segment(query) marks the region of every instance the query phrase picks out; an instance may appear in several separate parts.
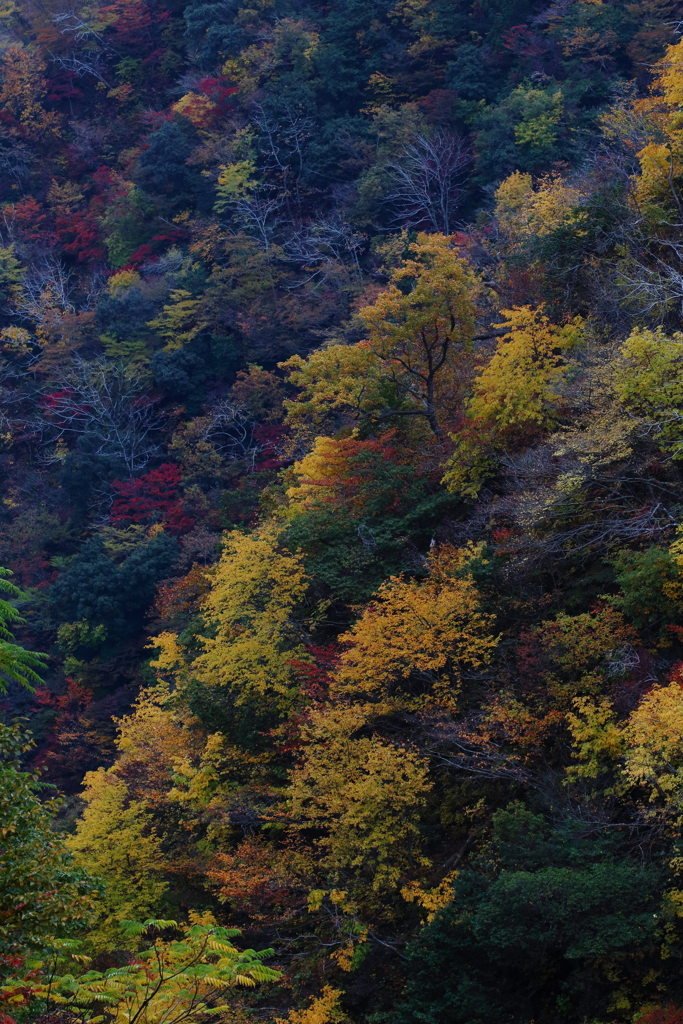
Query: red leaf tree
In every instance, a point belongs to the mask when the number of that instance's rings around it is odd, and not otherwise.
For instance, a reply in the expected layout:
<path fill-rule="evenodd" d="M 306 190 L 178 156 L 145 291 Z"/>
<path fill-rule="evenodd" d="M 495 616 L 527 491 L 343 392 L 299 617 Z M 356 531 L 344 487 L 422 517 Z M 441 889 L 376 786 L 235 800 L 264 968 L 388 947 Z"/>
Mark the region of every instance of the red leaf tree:
<path fill-rule="evenodd" d="M 172 464 L 165 464 L 135 480 L 128 481 L 114 480 L 111 485 L 116 494 L 112 507 L 111 521 L 116 524 L 161 522 L 168 532 L 177 535 L 188 532 L 194 527 L 194 519 L 187 515 L 181 503 L 180 488 L 181 476 L 179 468 Z"/>

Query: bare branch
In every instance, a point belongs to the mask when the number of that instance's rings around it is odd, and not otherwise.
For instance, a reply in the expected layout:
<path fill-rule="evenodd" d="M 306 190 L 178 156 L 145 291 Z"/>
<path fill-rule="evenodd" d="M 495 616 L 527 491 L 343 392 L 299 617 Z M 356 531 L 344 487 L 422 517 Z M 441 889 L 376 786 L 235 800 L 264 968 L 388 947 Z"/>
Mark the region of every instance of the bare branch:
<path fill-rule="evenodd" d="M 454 217 L 465 193 L 464 183 L 472 161 L 472 156 L 458 136 L 438 130 L 432 139 L 419 135 L 414 143 L 405 147 L 401 160 L 386 166 L 392 181 L 392 190 L 385 199 L 395 207 L 397 223 L 415 227 L 423 227 L 449 235 L 454 227 Z"/>
<path fill-rule="evenodd" d="M 154 401 L 146 395 L 146 379 L 142 372 L 132 367 L 123 367 L 103 361 L 87 362 L 77 356 L 69 368 L 57 371 L 51 384 L 43 387 L 41 403 L 43 410 L 45 443 L 54 451 L 47 459 L 57 461 L 61 456 L 53 449 L 61 439 L 87 437 L 92 445 L 92 454 L 121 460 L 130 476 L 145 468 L 159 448 L 153 436 L 161 424 L 154 410 Z"/>

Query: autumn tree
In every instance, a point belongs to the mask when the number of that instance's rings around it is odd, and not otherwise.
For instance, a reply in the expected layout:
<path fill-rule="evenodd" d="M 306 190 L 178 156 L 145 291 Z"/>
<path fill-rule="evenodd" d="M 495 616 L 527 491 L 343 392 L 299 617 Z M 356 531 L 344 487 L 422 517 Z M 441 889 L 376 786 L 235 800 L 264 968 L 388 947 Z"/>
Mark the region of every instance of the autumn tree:
<path fill-rule="evenodd" d="M 630 716 L 623 731 L 625 746 L 624 774 L 628 781 L 644 788 L 647 801 L 653 811 L 678 813 L 681 798 L 680 767 L 683 762 L 683 702 L 680 675 L 678 671 L 667 686 L 654 686 Z"/>
<path fill-rule="evenodd" d="M 579 697 L 599 694 L 607 689 L 609 677 L 617 678 L 628 669 L 628 656 L 639 639 L 636 630 L 626 622 L 623 613 L 610 605 L 599 605 L 589 611 L 571 615 L 564 611 L 521 634 L 518 647 L 518 671 L 529 693 L 536 691 L 539 701 L 550 703 L 564 711 Z"/>
<path fill-rule="evenodd" d="M 476 379 L 473 389 L 474 394 L 468 406 L 468 414 L 481 421 L 492 420 L 498 429 L 522 428 L 533 424 L 545 429 L 555 422 L 562 400 L 557 388 L 566 373 L 566 351 L 578 343 L 581 337 L 579 330 L 581 321 L 577 320 L 567 327 L 554 327 L 542 309 L 533 311 L 528 306 L 504 312 L 506 320 L 497 326 L 506 332 L 499 341 L 492 359 Z"/>
<path fill-rule="evenodd" d="M 341 705 L 313 713 L 304 730 L 306 752 L 299 767 L 294 771 L 290 793 L 293 817 L 297 828 L 321 833 L 315 842 L 322 852 L 324 865 L 337 885 L 343 886 L 345 877 L 358 877 L 361 882 L 378 890 L 396 887 L 403 872 L 419 861 L 421 841 L 420 819 L 430 787 L 426 762 L 414 751 L 376 735 L 362 735 L 369 718 L 362 710 Z"/>
<path fill-rule="evenodd" d="M 339 1006 L 339 998 L 343 995 L 342 991 L 329 985 L 324 985 L 320 996 L 311 997 L 310 1005 L 301 1010 L 291 1010 L 286 1019 L 279 1018 L 275 1024 L 340 1024 L 344 1021 L 346 1016 Z"/>
<path fill-rule="evenodd" d="M 117 753 L 114 769 L 127 783 L 131 797 L 140 801 L 155 814 L 169 802 L 169 793 L 178 781 L 181 765 L 186 776 L 192 774 L 191 767 L 198 763 L 207 741 L 199 723 L 181 702 L 173 700 L 173 693 L 168 686 L 160 683 L 141 692 L 131 712 L 118 720 Z"/>
<path fill-rule="evenodd" d="M 681 381 L 681 366 L 683 358 L 683 335 L 677 332 L 669 338 L 660 327 L 653 330 L 635 327 L 620 349 L 621 359 L 615 366 L 615 391 L 628 412 L 640 417 L 665 450 L 675 459 L 683 458 L 683 429 L 681 422 L 683 411 L 683 385 Z"/>
<path fill-rule="evenodd" d="M 39 354 L 42 370 L 67 371 L 68 360 L 91 339 L 95 316 L 94 310 L 75 301 L 73 277 L 61 261 L 45 249 L 54 246 L 54 240 L 49 236 L 38 241 L 39 256 L 34 256 L 30 266 L 13 298 L 14 315 L 20 318 L 28 327 L 7 328 L 5 336 L 16 349 Z M 40 205 L 33 202 L 22 214 L 28 220 L 41 220 Z"/>
<path fill-rule="evenodd" d="M 286 490 L 289 501 L 286 514 L 287 518 L 309 511 L 328 507 L 339 515 L 345 512 L 360 519 L 397 509 L 400 504 L 400 493 L 409 487 L 409 477 L 413 477 L 413 470 L 405 456 L 401 451 L 394 432 L 390 430 L 376 439 L 362 439 L 357 436 L 334 438 L 317 436 L 310 451 L 292 467 L 293 484 Z"/>
<path fill-rule="evenodd" d="M 563 227 L 581 223 L 580 207 L 582 196 L 580 188 L 558 176 L 546 176 L 534 185 L 531 175 L 515 171 L 502 182 L 496 191 L 496 203 L 495 214 L 500 227 L 513 247 L 517 249 L 527 244 L 530 240 L 544 237 Z"/>
<path fill-rule="evenodd" d="M 55 112 L 49 112 L 44 109 L 42 102 L 47 92 L 45 74 L 46 66 L 38 54 L 25 47 L 13 45 L 6 50 L 2 60 L 2 87 L 0 91 L 0 104 L 20 128 L 34 141 L 52 141 L 58 136 L 59 115 Z"/>
<path fill-rule="evenodd" d="M 444 481 L 451 490 L 476 497 L 486 476 L 495 469 L 498 454 L 503 448 L 555 425 L 564 403 L 562 387 L 569 365 L 569 353 L 581 340 L 581 322 L 579 318 L 562 327 L 553 325 L 543 310 L 526 306 L 502 311 L 507 319 L 497 326 L 506 332 L 498 341 L 492 358 L 474 379 L 471 396 L 467 403 L 464 426 L 460 433 L 451 435 L 456 447 L 447 464 Z"/>
<path fill-rule="evenodd" d="M 306 456 L 294 464 L 288 474 L 287 503 L 280 513 L 287 523 L 288 541 L 291 547 L 302 547 L 308 572 L 330 592 L 354 604 L 368 599 L 384 579 L 414 567 L 406 545 L 406 537 L 421 550 L 429 544 L 436 525 L 457 503 L 449 493 L 433 486 L 433 474 L 437 461 L 421 444 L 418 456 L 405 442 L 405 435 L 395 428 L 370 439 L 358 436 L 318 437 Z"/>
<path fill-rule="evenodd" d="M 290 552 L 281 545 L 276 526 L 269 524 L 247 535 L 236 530 L 227 535 L 223 553 L 213 576 L 211 590 L 202 605 L 205 628 L 198 655 L 189 662 L 177 636 L 168 633 L 162 634 L 155 641 L 161 653 L 153 664 L 159 671 L 187 679 L 189 674 L 207 687 L 227 687 L 238 706 L 252 703 L 263 711 L 283 712 L 291 708 L 297 692 L 296 680 L 290 660 L 305 653 L 302 643 L 304 635 L 300 618 L 309 583 L 300 554 Z"/>
<path fill-rule="evenodd" d="M 303 730 L 305 756 L 293 775 L 291 792 L 292 812 L 300 828 L 322 831 L 316 842 L 326 852 L 324 861 L 336 884 L 341 885 L 346 874 L 377 889 L 396 886 L 405 872 L 422 864 L 420 818 L 430 786 L 426 762 L 407 745 L 397 744 L 382 734 L 381 721 L 402 703 L 414 709 L 423 706 L 426 693 L 452 709 L 463 669 L 478 670 L 488 662 L 498 641 L 491 635 L 492 617 L 483 613 L 471 573 L 471 563 L 482 555 L 479 549 L 457 551 L 444 546 L 429 557 L 429 576 L 422 582 L 396 577 L 384 584 L 351 630 L 339 638 L 345 647 L 330 686 L 335 702 L 314 710 Z"/>
<path fill-rule="evenodd" d="M 162 838 L 153 826 L 151 815 L 144 802 L 132 797 L 125 779 L 115 770 L 102 768 L 86 774 L 83 795 L 85 807 L 74 834 L 66 842 L 77 864 L 103 883 L 103 894 L 99 902 L 97 927 L 90 932 L 89 941 L 102 950 L 117 947 L 120 924 L 124 921 L 147 916 L 158 911 L 168 884 L 163 876 L 164 860 L 161 854 Z"/>
<path fill-rule="evenodd" d="M 170 463 L 166 463 L 135 480 L 113 480 L 111 486 L 116 495 L 111 510 L 111 521 L 115 524 L 133 523 L 137 524 L 160 520 L 172 535 L 190 531 L 194 525 L 194 521 L 183 508 L 180 495 L 181 474 L 178 467 Z"/>
<path fill-rule="evenodd" d="M 286 401 L 287 421 L 293 424 L 311 422 L 317 426 L 323 424 L 327 418 L 346 411 L 352 412 L 358 417 L 369 411 L 381 408 L 380 382 L 376 358 L 367 344 L 351 345 L 334 345 L 316 350 L 305 360 L 298 356 L 293 357 L 281 366 L 289 373 L 289 379 L 300 389 L 296 401 Z"/>
<path fill-rule="evenodd" d="M 0 302 L 3 306 L 15 300 L 20 293 L 25 271 L 15 254 L 15 245 L 11 244 L 6 247 L 0 247 Z M 6 344 L 12 340 L 12 334 L 2 334 Z"/>
<path fill-rule="evenodd" d="M 297 356 L 282 364 L 289 372 L 290 380 L 302 390 L 298 401 L 287 403 L 292 422 L 309 412 L 318 415 L 343 411 L 379 423 L 391 418 L 414 417 L 424 418 L 438 440 L 445 436 L 440 420 L 458 399 L 474 338 L 474 300 L 477 289 L 475 276 L 452 248 L 449 238 L 441 235 L 419 235 L 401 266 L 392 272 L 390 287 L 370 306 L 363 307 L 358 315 L 367 339 L 349 347 L 332 346 L 318 351 L 305 361 Z"/>
<path fill-rule="evenodd" d="M 493 617 L 482 610 L 481 599 L 471 573 L 472 562 L 481 557 L 481 549 L 472 548 L 458 551 L 443 545 L 428 556 L 428 576 L 422 581 L 394 576 L 384 583 L 352 629 L 339 639 L 347 646 L 341 656 L 337 682 L 341 690 L 377 699 L 405 688 L 416 688 L 415 696 L 431 691 L 434 699 L 453 703 L 461 686 L 463 670 L 476 671 L 489 663 L 498 641 L 492 634 Z"/>
<path fill-rule="evenodd" d="M 244 407 L 257 422 L 278 423 L 281 419 L 283 412 L 284 389 L 281 379 L 273 373 L 256 364 L 251 363 L 246 370 L 239 370 L 236 375 L 236 379 L 230 390 L 230 398 L 239 407 Z"/>
<path fill-rule="evenodd" d="M 681 199 L 681 188 L 683 181 L 683 138 L 679 107 L 683 89 L 683 44 L 679 42 L 667 47 L 664 58 L 655 66 L 651 97 L 637 103 L 637 110 L 647 118 L 649 130 L 645 144 L 638 154 L 641 172 L 636 184 L 636 195 L 646 216 L 652 221 L 665 229 L 674 219 L 680 217 Z"/>

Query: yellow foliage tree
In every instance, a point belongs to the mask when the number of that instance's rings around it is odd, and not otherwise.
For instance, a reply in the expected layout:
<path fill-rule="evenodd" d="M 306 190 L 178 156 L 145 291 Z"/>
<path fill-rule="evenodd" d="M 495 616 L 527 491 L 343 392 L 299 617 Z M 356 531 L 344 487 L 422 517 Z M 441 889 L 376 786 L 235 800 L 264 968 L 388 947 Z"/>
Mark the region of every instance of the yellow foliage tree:
<path fill-rule="evenodd" d="M 293 471 L 297 483 L 287 490 L 289 501 L 288 511 L 292 513 L 301 512 L 324 501 L 337 499 L 341 491 L 350 489 L 352 475 L 354 468 L 350 463 L 348 457 L 349 443 L 347 439 L 338 439 L 320 436 L 315 439 L 312 450 L 301 460 L 294 464 Z M 354 508 L 359 508 L 356 496 L 351 494 L 349 504 Z"/>
<path fill-rule="evenodd" d="M 683 117 L 680 112 L 683 99 L 683 41 L 667 47 L 664 57 L 653 69 L 652 96 L 634 103 L 634 111 L 639 117 L 648 137 L 647 144 L 639 151 L 640 175 L 636 178 L 635 198 L 639 209 L 652 224 L 666 226 L 679 219 L 681 188 L 683 184 Z"/>
<path fill-rule="evenodd" d="M 211 121 L 216 112 L 216 104 L 206 95 L 194 93 L 187 93 L 172 105 L 172 110 L 186 117 L 198 128 L 205 128 Z"/>
<path fill-rule="evenodd" d="M 216 189 L 218 197 L 214 208 L 218 213 L 222 213 L 233 205 L 249 198 L 258 185 L 253 178 L 255 167 L 253 160 L 243 160 L 227 165 L 222 165 L 219 169 Z"/>
<path fill-rule="evenodd" d="M 387 508 L 392 501 L 377 473 L 378 464 L 388 463 L 396 468 L 400 463 L 400 454 L 393 431 L 375 439 L 361 440 L 355 430 L 351 437 L 333 438 L 322 436 L 316 438 L 311 451 L 291 468 L 296 483 L 287 490 L 288 504 L 282 514 L 289 516 L 324 506 L 342 509 L 356 515 L 361 515 L 379 506 Z"/>
<path fill-rule="evenodd" d="M 157 317 L 147 323 L 152 328 L 162 337 L 166 339 L 164 350 L 168 352 L 175 351 L 188 343 L 206 328 L 209 323 L 201 318 L 199 311 L 202 301 L 193 297 L 190 291 L 181 288 L 171 291 L 171 302 L 165 305 Z"/>
<path fill-rule="evenodd" d="M 677 332 L 670 338 L 666 337 L 661 327 L 654 330 L 635 328 L 620 349 L 622 360 L 615 365 L 614 385 L 617 396 L 629 412 L 640 416 L 651 424 L 663 447 L 669 451 L 675 459 L 683 458 L 683 424 L 680 417 L 683 407 L 683 334 Z"/>
<path fill-rule="evenodd" d="M 416 903 L 422 910 L 426 911 L 425 923 L 431 923 L 439 912 L 451 902 L 454 894 L 453 886 L 460 873 L 457 869 L 450 872 L 434 887 L 430 889 L 425 888 L 418 882 L 413 880 L 402 888 L 401 895 L 408 903 Z"/>
<path fill-rule="evenodd" d="M 679 608 L 683 607 L 683 527 L 679 525 L 676 534 L 676 538 L 671 545 L 669 549 L 669 553 L 673 561 L 676 573 L 675 578 L 662 581 L 662 591 L 666 598 L 671 602 L 673 606 Z"/>
<path fill-rule="evenodd" d="M 311 997 L 310 1005 L 301 1010 L 291 1010 L 286 1018 L 275 1018 L 275 1024 L 335 1024 L 345 1018 L 338 1004 L 342 995 L 342 991 L 326 984 L 319 996 Z"/>
<path fill-rule="evenodd" d="M 429 557 L 429 575 L 423 582 L 394 576 L 382 584 L 375 598 L 352 629 L 339 639 L 348 645 L 342 656 L 336 684 L 343 690 L 359 692 L 367 696 L 382 697 L 413 678 L 418 681 L 418 690 L 431 689 L 436 697 L 452 702 L 459 686 L 463 667 L 476 670 L 489 662 L 498 641 L 492 634 L 493 617 L 481 610 L 479 593 L 466 564 L 481 553 L 477 548 L 457 550 L 444 545 Z"/>
<path fill-rule="evenodd" d="M 541 238 L 566 225 L 577 225 L 581 217 L 580 209 L 581 191 L 558 175 L 547 175 L 534 186 L 531 174 L 515 171 L 502 182 L 495 194 L 496 199 L 495 216 L 502 230 L 514 244 L 519 245 L 536 238 Z"/>
<path fill-rule="evenodd" d="M 495 467 L 497 454 L 505 443 L 513 443 L 533 431 L 548 429 L 555 424 L 563 403 L 561 389 L 568 367 L 567 353 L 582 341 L 581 321 L 578 317 L 563 326 L 552 325 L 542 306 L 537 309 L 525 306 L 502 311 L 507 320 L 497 326 L 507 332 L 498 342 L 495 353 L 488 364 L 476 377 L 466 411 L 466 426 L 460 434 L 451 436 L 457 446 L 447 465 L 444 481 L 450 489 L 465 495 L 476 496 L 486 475 Z"/>
<path fill-rule="evenodd" d="M 380 368 L 374 353 L 367 344 L 361 343 L 356 345 L 334 345 L 316 350 L 305 360 L 299 356 L 294 356 L 280 365 L 288 372 L 290 381 L 299 388 L 299 395 L 295 401 L 286 401 L 287 422 L 296 425 L 309 421 L 320 426 L 332 414 L 348 410 L 357 415 L 382 408 Z"/>
<path fill-rule="evenodd" d="M 176 636 L 167 632 L 154 640 L 161 653 L 152 665 L 162 673 L 169 673 L 178 681 L 188 673 L 206 686 L 226 686 L 233 691 L 237 704 L 253 702 L 264 707 L 290 708 L 298 689 L 289 659 L 305 656 L 296 614 L 305 597 L 309 582 L 303 566 L 302 554 L 289 552 L 280 545 L 276 528 L 269 524 L 247 535 L 235 530 L 227 535 L 222 556 L 214 572 L 211 589 L 202 606 L 207 634 L 200 638 L 201 651 L 188 669 L 188 659 Z"/>
<path fill-rule="evenodd" d="M 624 775 L 629 782 L 647 788 L 649 802 L 661 810 L 673 810 L 680 812 L 683 793 L 683 691 L 680 678 L 675 678 L 668 686 L 655 686 L 643 699 L 632 713 L 624 729 L 624 738 L 626 745 Z"/>
<path fill-rule="evenodd" d="M 105 884 L 100 922 L 89 937 L 95 948 L 110 949 L 120 944 L 119 927 L 122 921 L 150 917 L 157 908 L 168 886 L 163 877 L 164 861 L 161 851 L 161 838 L 152 825 L 152 816 L 143 801 L 133 799 L 125 780 L 112 769 L 86 773 L 82 797 L 86 806 L 75 833 L 67 841 L 67 846 L 75 856 L 76 862 L 97 878 L 101 878 Z"/>
<path fill-rule="evenodd" d="M 566 373 L 566 352 L 581 341 L 581 321 L 577 318 L 568 326 L 558 327 L 552 324 L 541 308 L 535 310 L 527 306 L 503 311 L 506 321 L 495 326 L 506 330 L 505 336 L 498 342 L 495 354 L 476 379 L 468 409 L 468 416 L 483 422 L 493 421 L 499 430 L 520 427 L 525 428 L 530 424 L 546 427 L 552 425 L 563 400 L 557 390 Z"/>
<path fill-rule="evenodd" d="M 306 755 L 292 776 L 290 794 L 292 815 L 299 829 L 320 831 L 322 835 L 316 842 L 323 852 L 322 863 L 336 879 L 350 874 L 375 890 L 397 887 L 405 870 L 420 859 L 420 818 L 430 786 L 426 762 L 410 749 L 398 746 L 378 736 L 357 735 L 369 724 L 367 710 L 338 704 L 330 709 L 314 711 L 303 731 Z"/>
<path fill-rule="evenodd" d="M 283 411 L 284 388 L 281 380 L 276 375 L 256 364 L 250 363 L 246 370 L 237 371 L 236 379 L 230 390 L 230 399 L 238 405 L 244 407 L 252 417 L 260 422 L 281 423 Z"/>
<path fill-rule="evenodd" d="M 313 354 L 306 362 L 297 356 L 280 365 L 289 371 L 291 381 L 303 390 L 300 401 L 288 403 L 289 418 L 293 421 L 311 415 L 319 420 L 331 411 L 344 410 L 356 416 L 366 415 L 379 421 L 395 417 L 417 417 L 425 419 L 437 439 L 444 435 L 440 420 L 456 405 L 469 369 L 474 333 L 474 302 L 478 283 L 465 262 L 455 253 L 447 236 L 421 234 L 409 248 L 409 257 L 392 273 L 390 286 L 371 304 L 357 313 L 368 338 L 354 346 L 333 346 Z"/>
<path fill-rule="evenodd" d="M 45 110 L 41 104 L 47 93 L 47 81 L 45 77 L 46 65 L 35 52 L 15 44 L 8 47 L 3 56 L 1 72 L 2 86 L 0 90 L 0 107 L 7 110 L 20 124 L 31 140 L 47 142 L 58 137 L 59 114 Z"/>
<path fill-rule="evenodd" d="M 679 670 L 667 686 L 656 686 L 643 698 L 632 713 L 623 730 L 625 749 L 623 775 L 627 784 L 643 787 L 646 791 L 645 810 L 650 815 L 663 817 L 673 829 L 675 836 L 680 836 L 681 813 L 683 807 L 683 680 Z M 683 916 L 683 891 L 673 888 L 666 894 L 671 911 L 677 916 Z M 683 859 L 678 855 L 669 864 L 678 874 L 683 867 Z"/>
<path fill-rule="evenodd" d="M 618 763 L 624 751 L 624 739 L 623 732 L 616 719 L 616 713 L 609 700 L 604 699 L 597 701 L 590 697 L 584 696 L 573 699 L 574 711 L 567 713 L 566 718 L 574 744 L 577 763 L 568 768 L 569 777 L 588 778 L 597 778 L 600 773 Z"/>
<path fill-rule="evenodd" d="M 170 803 L 189 805 L 190 810 L 207 806 L 218 789 L 223 775 L 237 765 L 251 764 L 252 768 L 262 763 L 258 755 L 251 757 L 243 751 L 236 751 L 221 733 L 206 734 L 177 694 L 161 683 L 142 692 L 136 703 L 134 713 L 119 720 L 118 756 L 113 769 L 131 778 L 132 795 L 143 799 L 148 807 L 157 813 Z"/>
<path fill-rule="evenodd" d="M 204 747 L 205 739 L 197 723 L 182 706 L 175 702 L 169 688 L 162 683 L 141 693 L 131 714 L 118 721 L 117 758 L 114 769 L 130 779 L 129 787 L 133 789 L 133 796 L 143 799 L 148 807 L 156 808 L 167 800 L 172 781 L 180 765 L 186 766 L 190 760 L 199 762 Z"/>

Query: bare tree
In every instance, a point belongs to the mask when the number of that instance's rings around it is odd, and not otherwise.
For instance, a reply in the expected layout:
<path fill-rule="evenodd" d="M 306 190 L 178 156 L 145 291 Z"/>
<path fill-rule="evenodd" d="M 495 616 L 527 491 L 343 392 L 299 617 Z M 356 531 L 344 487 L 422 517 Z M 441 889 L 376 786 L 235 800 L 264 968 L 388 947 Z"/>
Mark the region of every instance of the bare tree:
<path fill-rule="evenodd" d="M 85 59 L 75 55 L 63 57 L 51 55 L 51 60 L 60 68 L 66 71 L 74 72 L 80 78 L 88 75 L 95 78 L 109 89 L 112 85 L 105 78 L 103 74 L 102 61 L 102 55 L 98 53 L 90 55 L 86 56 Z"/>
<path fill-rule="evenodd" d="M 53 15 L 52 19 L 53 23 L 59 30 L 62 35 L 72 35 L 77 42 L 94 39 L 102 45 L 106 45 L 104 39 L 95 29 L 92 23 L 72 11 L 64 11 Z"/>
<path fill-rule="evenodd" d="M 273 220 L 273 216 L 285 203 L 284 197 L 266 186 L 262 186 L 252 191 L 249 195 L 236 200 L 233 204 L 233 209 L 235 217 L 246 229 L 254 232 L 265 250 L 270 249 L 272 233 L 277 226 L 277 219 Z"/>
<path fill-rule="evenodd" d="M 69 122 L 69 127 L 72 133 L 72 140 L 70 144 L 72 151 L 86 161 L 93 161 L 101 151 L 111 133 L 109 126 L 91 124 L 86 119 L 80 120 L 74 119 Z"/>
<path fill-rule="evenodd" d="M 118 459 L 124 464 L 130 476 L 143 469 L 159 449 L 153 435 L 161 423 L 154 410 L 154 402 L 146 394 L 146 376 L 134 367 L 123 367 L 104 361 L 88 362 L 77 356 L 68 368 L 58 370 L 49 384 L 42 389 L 41 403 L 44 417 L 42 433 L 51 449 L 62 439 L 88 436 L 93 446 L 93 454 Z"/>
<path fill-rule="evenodd" d="M 449 235 L 454 227 L 454 217 L 464 194 L 464 182 L 472 160 L 471 154 L 459 136 L 438 130 L 431 139 L 419 135 L 413 144 L 404 147 L 402 158 L 386 167 L 392 182 L 392 188 L 386 199 L 394 207 L 396 219 L 401 224 L 416 227 L 424 226 Z"/>
<path fill-rule="evenodd" d="M 266 166 L 277 172 L 281 179 L 283 194 L 287 202 L 292 191 L 294 195 L 300 216 L 301 214 L 300 182 L 303 174 L 305 142 L 312 134 L 314 123 L 311 119 L 287 110 L 277 119 L 273 119 L 260 105 L 256 103 L 252 117 L 252 122 L 261 134 L 261 148 L 266 160 Z"/>
<path fill-rule="evenodd" d="M 245 461 L 249 469 L 253 471 L 257 457 L 267 453 L 271 455 L 276 454 L 272 442 L 261 442 L 256 439 L 255 432 L 256 424 L 246 407 L 238 403 L 222 400 L 212 407 L 207 416 L 203 436 L 219 455 L 232 461 Z"/>
<path fill-rule="evenodd" d="M 155 277 L 160 278 L 167 274 L 177 273 L 182 269 L 183 265 L 187 258 L 177 246 L 172 246 L 168 251 L 157 258 L 146 261 L 141 265 L 141 271 L 146 278 L 151 277 Z"/>
<path fill-rule="evenodd" d="M 676 307 L 683 315 L 683 245 L 674 239 L 660 239 L 658 250 L 654 245 L 647 246 L 648 240 L 641 239 L 633 232 L 630 239 L 630 246 L 627 257 L 615 261 L 613 265 L 613 278 L 622 300 L 637 316 L 653 317 L 660 321 L 665 319 L 669 310 Z"/>
<path fill-rule="evenodd" d="M 33 266 L 22 282 L 22 290 L 15 303 L 15 315 L 21 319 L 30 322 L 36 327 L 46 327 L 53 322 L 56 316 L 76 313 L 76 308 L 72 299 L 72 276 L 64 267 L 61 261 L 47 255 L 41 262 Z"/>
<path fill-rule="evenodd" d="M 297 229 L 282 245 L 286 260 L 306 268 L 309 272 L 309 276 L 304 283 L 313 279 L 324 281 L 341 266 L 352 265 L 356 274 L 360 277 L 359 253 L 364 243 L 364 236 L 354 232 L 349 226 L 338 218 L 329 218 Z"/>
<path fill-rule="evenodd" d="M 4 174 L 19 183 L 26 178 L 29 172 L 32 156 L 28 146 L 18 138 L 16 132 L 3 126 L 0 129 L 0 168 Z"/>

